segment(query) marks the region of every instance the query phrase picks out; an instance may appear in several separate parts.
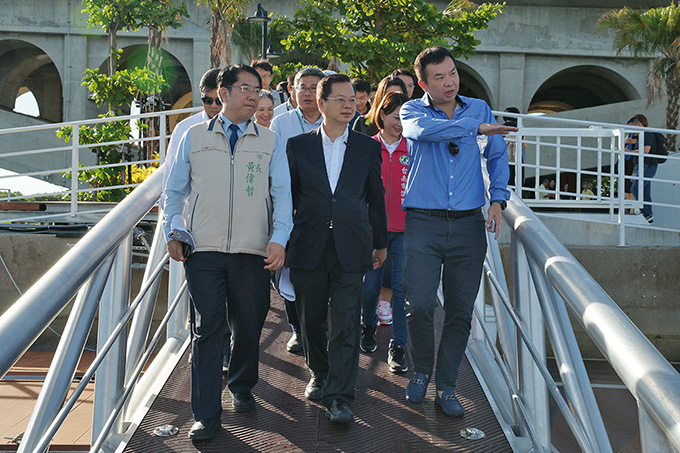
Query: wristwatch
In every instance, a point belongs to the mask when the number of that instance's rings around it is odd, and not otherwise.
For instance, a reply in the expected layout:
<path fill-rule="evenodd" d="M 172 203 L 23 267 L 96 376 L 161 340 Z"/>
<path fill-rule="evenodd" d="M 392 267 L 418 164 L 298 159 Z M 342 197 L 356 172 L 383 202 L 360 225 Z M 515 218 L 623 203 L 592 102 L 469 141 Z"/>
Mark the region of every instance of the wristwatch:
<path fill-rule="evenodd" d="M 504 200 L 492 200 L 491 203 L 496 203 L 500 204 L 502 210 L 505 210 L 507 206 L 507 202 Z"/>

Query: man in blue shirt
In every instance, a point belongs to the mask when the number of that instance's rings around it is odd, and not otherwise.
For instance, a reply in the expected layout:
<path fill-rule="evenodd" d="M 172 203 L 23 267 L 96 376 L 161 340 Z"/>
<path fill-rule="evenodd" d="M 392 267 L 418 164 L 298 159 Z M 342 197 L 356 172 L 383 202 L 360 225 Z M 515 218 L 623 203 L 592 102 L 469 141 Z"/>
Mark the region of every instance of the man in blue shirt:
<path fill-rule="evenodd" d="M 409 158 L 410 163 L 403 207 L 406 211 L 404 286 L 406 297 L 407 322 L 414 373 L 406 389 L 406 399 L 417 404 L 424 399 L 435 361 L 434 318 L 441 266 L 443 265 L 443 281 L 445 317 L 437 359 L 436 390 L 435 402 L 450 416 L 463 416 L 464 409 L 454 394 L 459 368 L 469 336 L 474 301 L 479 288 L 486 249 L 486 231 L 499 235 L 502 211 L 510 194 L 507 188 L 509 173 L 506 144 L 500 135 L 518 130 L 514 127 L 498 125 L 485 101 L 457 95 L 460 82 L 453 55 L 444 47 L 433 47 L 420 52 L 414 66 L 421 88 L 426 92 L 423 98 L 406 102 L 400 112 L 404 136 L 414 142 Z M 488 135 L 488 141 L 484 153 L 490 178 L 490 193 L 491 205 L 486 223 L 481 208 L 485 203 L 485 191 L 482 173 L 480 152 L 477 142 L 478 134 Z"/>

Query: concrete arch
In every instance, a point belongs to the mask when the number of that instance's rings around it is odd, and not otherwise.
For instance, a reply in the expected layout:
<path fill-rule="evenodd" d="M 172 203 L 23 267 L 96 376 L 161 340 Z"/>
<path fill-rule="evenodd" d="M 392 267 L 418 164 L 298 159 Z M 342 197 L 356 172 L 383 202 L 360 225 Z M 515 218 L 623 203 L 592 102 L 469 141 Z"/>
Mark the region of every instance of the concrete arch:
<path fill-rule="evenodd" d="M 12 110 L 17 97 L 27 90 L 31 91 L 35 97 L 38 104 L 40 117 L 49 121 L 56 122 L 62 121 L 62 107 L 63 103 L 62 92 L 62 81 L 58 69 L 51 57 L 39 47 L 24 40 L 7 39 L 0 42 L 0 107 Z"/>
<path fill-rule="evenodd" d="M 478 98 L 486 101 L 489 106 L 493 106 L 493 100 L 490 88 L 482 76 L 468 65 L 458 60 L 456 62 L 456 66 L 458 70 L 460 81 L 459 94 L 469 97 Z"/>
<path fill-rule="evenodd" d="M 618 73 L 608 68 L 594 65 L 582 65 L 566 68 L 556 73 L 547 79 L 537 90 L 531 100 L 528 111 L 532 112 L 553 113 L 570 110 L 592 107 L 637 99 L 641 97 L 635 87 L 624 77 Z"/>
<path fill-rule="evenodd" d="M 190 78 L 186 69 L 179 59 L 165 49 L 162 49 L 164 57 L 161 72 L 170 86 L 170 88 L 162 93 L 163 101 L 167 103 L 171 106 L 178 102 L 181 98 L 192 91 Z M 141 68 L 145 65 L 148 48 L 148 45 L 131 45 L 123 48 L 123 51 L 118 61 L 118 69 L 126 69 Z M 108 60 L 104 60 L 99 67 L 100 72 L 106 73 L 108 69 Z"/>

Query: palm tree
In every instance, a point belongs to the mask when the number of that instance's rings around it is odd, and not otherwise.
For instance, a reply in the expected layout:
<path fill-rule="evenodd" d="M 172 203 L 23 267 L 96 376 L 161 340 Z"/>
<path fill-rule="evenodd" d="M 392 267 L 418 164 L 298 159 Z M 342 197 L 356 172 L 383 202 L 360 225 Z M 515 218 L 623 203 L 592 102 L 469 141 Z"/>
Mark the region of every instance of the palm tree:
<path fill-rule="evenodd" d="M 211 67 L 223 67 L 223 61 L 226 65 L 231 61 L 232 51 L 232 32 L 234 24 L 241 19 L 246 8 L 250 3 L 250 0 L 196 0 L 196 4 L 203 5 L 211 9 L 211 20 L 210 59 Z"/>
<path fill-rule="evenodd" d="M 613 10 L 603 15 L 599 20 L 596 26 L 596 30 L 607 29 L 614 29 L 613 47 L 619 55 L 626 48 L 636 57 L 643 56 L 649 56 L 656 57 L 652 69 L 648 75 L 646 86 L 648 94 L 648 105 L 656 99 L 660 100 L 665 90 L 668 100 L 668 104 L 666 108 L 666 128 L 671 129 L 676 129 L 678 122 L 678 109 L 680 105 L 680 7 L 673 2 L 669 6 L 645 10 L 635 10 L 625 7 L 620 10 Z M 668 149 L 675 149 L 675 136 L 670 136 L 668 144 Z"/>

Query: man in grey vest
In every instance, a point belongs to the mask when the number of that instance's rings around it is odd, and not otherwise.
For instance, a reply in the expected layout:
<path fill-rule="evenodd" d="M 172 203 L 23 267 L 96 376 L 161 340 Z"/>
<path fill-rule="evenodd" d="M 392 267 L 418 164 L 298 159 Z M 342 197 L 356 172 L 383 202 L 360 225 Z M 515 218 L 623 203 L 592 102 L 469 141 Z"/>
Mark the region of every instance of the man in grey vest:
<path fill-rule="evenodd" d="M 184 262 L 187 280 L 192 298 L 190 316 L 192 333 L 191 404 L 195 422 L 188 433 L 192 440 L 210 440 L 220 425 L 223 334 L 227 317 L 232 331 L 232 352 L 226 381 L 232 395 L 233 408 L 237 411 L 248 411 L 256 408 L 252 390 L 258 379 L 259 345 L 260 334 L 269 308 L 269 273 L 284 265 L 285 249 L 292 226 L 292 207 L 289 172 L 283 144 L 278 142 L 275 133 L 250 121 L 258 105 L 261 82 L 259 74 L 249 65 L 232 65 L 222 70 L 218 77 L 218 94 L 223 105 L 221 113 L 209 121 L 192 126 L 183 136 L 175 162 L 168 177 L 163 227 L 170 255 L 176 261 Z M 178 238 L 191 234 L 195 242 L 195 252 L 187 257 Z M 188 225 L 181 213 L 188 212 Z"/>

